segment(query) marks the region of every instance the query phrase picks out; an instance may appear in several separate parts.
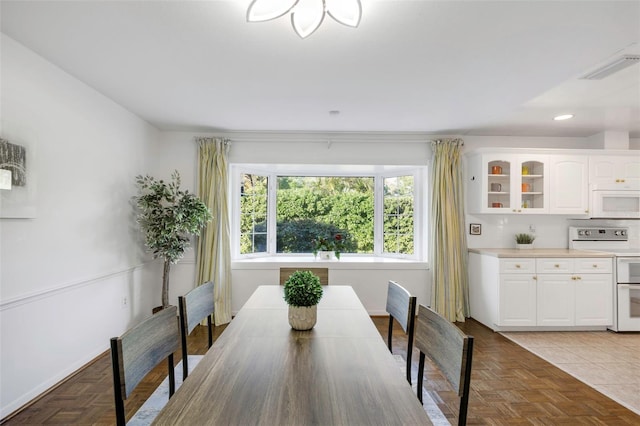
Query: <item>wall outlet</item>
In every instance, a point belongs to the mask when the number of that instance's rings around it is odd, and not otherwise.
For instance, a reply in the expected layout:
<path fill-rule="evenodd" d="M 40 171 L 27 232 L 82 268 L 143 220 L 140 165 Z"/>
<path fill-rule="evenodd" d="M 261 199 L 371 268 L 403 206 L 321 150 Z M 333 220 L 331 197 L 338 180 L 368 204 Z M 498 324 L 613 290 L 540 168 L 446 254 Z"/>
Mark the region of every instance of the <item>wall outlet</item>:
<path fill-rule="evenodd" d="M 534 224 L 530 224 L 529 226 L 529 230 L 531 233 L 535 233 L 536 231 L 536 226 Z"/>
<path fill-rule="evenodd" d="M 125 297 L 123 297 L 121 301 L 121 305 L 123 308 L 127 306 L 128 302 L 126 295 Z"/>

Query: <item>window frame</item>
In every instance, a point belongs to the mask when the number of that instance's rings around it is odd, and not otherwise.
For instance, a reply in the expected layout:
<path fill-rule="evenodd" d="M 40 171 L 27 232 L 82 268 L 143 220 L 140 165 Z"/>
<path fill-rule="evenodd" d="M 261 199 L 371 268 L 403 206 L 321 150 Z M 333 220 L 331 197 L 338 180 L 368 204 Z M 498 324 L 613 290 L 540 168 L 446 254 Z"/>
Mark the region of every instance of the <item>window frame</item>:
<path fill-rule="evenodd" d="M 427 245 L 426 225 L 427 221 L 427 165 L 332 165 L 280 164 L 255 164 L 233 163 L 230 167 L 230 180 L 231 202 L 229 206 L 231 221 L 232 260 L 245 260 L 255 258 L 305 256 L 309 257 L 310 253 L 276 253 L 276 238 L 277 180 L 279 176 L 344 177 L 374 177 L 374 253 L 345 253 L 349 257 L 369 257 L 392 258 L 407 260 L 426 261 Z M 413 175 L 414 179 L 414 253 L 410 255 L 397 253 L 383 253 L 383 231 L 384 207 L 383 202 L 384 178 Z M 242 174 L 252 174 L 268 177 L 267 212 L 267 252 L 240 254 L 240 193 L 239 189 Z"/>

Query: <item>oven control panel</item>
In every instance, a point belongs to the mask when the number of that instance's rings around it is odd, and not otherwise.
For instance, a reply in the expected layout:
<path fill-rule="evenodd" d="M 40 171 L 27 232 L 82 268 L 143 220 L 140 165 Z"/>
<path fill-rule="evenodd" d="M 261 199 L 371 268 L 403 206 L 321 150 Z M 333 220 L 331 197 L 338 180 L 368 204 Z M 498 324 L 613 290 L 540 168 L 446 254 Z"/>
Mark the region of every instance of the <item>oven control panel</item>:
<path fill-rule="evenodd" d="M 570 227 L 569 234 L 569 239 L 572 241 L 628 241 L 628 229 L 624 227 Z"/>

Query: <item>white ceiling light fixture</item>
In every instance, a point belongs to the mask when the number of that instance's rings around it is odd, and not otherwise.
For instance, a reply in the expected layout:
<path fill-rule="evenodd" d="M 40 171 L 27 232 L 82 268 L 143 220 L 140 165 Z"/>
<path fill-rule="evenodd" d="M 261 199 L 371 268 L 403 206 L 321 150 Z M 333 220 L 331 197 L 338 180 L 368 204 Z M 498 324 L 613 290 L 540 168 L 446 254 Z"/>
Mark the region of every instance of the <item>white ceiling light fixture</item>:
<path fill-rule="evenodd" d="M 310 36 L 322 23 L 326 14 L 341 24 L 355 28 L 359 25 L 362 13 L 361 0 L 253 0 L 247 9 L 247 22 L 262 22 L 278 18 L 288 13 L 291 13 L 291 22 L 295 32 L 302 38 Z"/>
<path fill-rule="evenodd" d="M 574 115 L 572 114 L 562 114 L 564 115 L 559 115 L 554 117 L 553 120 L 558 121 L 562 121 L 570 119 L 574 117 Z"/>
<path fill-rule="evenodd" d="M 598 80 L 602 79 L 623 69 L 636 64 L 640 62 L 640 55 L 633 55 L 625 55 L 614 60 L 588 73 L 581 77 L 581 79 L 594 80 Z"/>

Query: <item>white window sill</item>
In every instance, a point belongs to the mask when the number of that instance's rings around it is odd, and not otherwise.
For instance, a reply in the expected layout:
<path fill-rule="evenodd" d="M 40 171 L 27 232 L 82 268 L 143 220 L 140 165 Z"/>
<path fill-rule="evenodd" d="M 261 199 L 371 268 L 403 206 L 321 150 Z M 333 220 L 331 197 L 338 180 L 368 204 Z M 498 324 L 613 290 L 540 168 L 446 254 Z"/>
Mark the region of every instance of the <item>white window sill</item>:
<path fill-rule="evenodd" d="M 369 256 L 356 256 L 342 255 L 340 259 L 326 260 L 314 259 L 313 256 L 301 255 L 303 256 L 274 256 L 240 259 L 234 260 L 231 265 L 232 269 L 277 269 L 281 267 L 327 267 L 333 269 L 428 269 L 428 263 L 424 261 L 396 258 Z"/>

